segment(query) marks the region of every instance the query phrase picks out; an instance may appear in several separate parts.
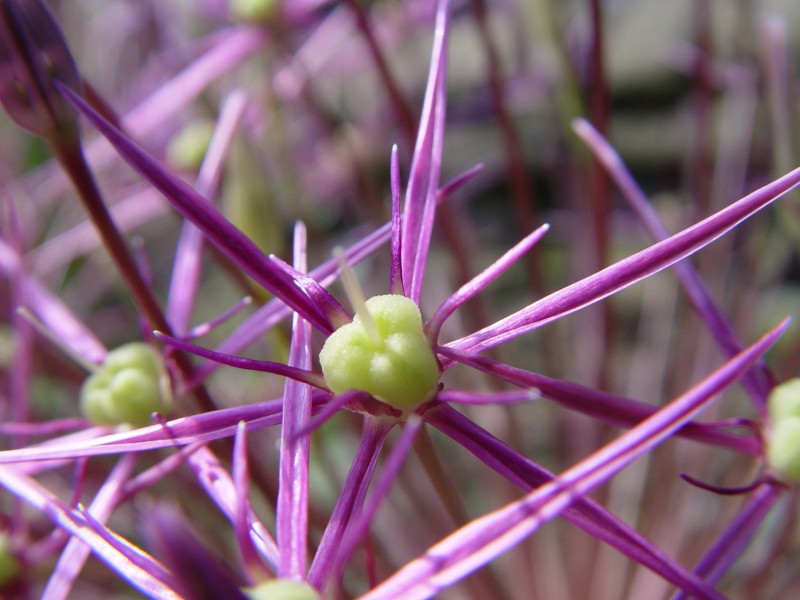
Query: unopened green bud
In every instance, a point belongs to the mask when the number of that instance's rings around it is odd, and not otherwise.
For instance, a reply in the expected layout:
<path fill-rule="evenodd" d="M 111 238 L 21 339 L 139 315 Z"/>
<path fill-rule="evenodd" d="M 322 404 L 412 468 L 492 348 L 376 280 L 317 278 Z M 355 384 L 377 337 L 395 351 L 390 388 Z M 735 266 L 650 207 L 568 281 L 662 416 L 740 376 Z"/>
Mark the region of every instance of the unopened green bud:
<path fill-rule="evenodd" d="M 93 423 L 101 425 L 111 425 L 128 424 L 134 426 L 142 426 L 148 424 L 152 413 L 168 413 L 171 407 L 171 394 L 168 378 L 159 354 L 147 344 L 135 342 L 119 347 L 109 353 L 103 366 L 85 381 L 81 390 L 81 409 L 85 417 Z"/>
<path fill-rule="evenodd" d="M 366 308 L 374 323 L 375 331 L 371 331 L 360 315 L 356 315 L 352 322 L 341 327 L 329 336 L 319 356 L 321 367 L 328 387 L 336 394 L 355 389 L 365 391 L 394 406 L 403 409 L 416 407 L 430 398 L 436 387 L 440 377 L 438 364 L 430 346 L 424 335 L 419 307 L 410 299 L 400 295 L 383 295 L 366 300 Z"/>
<path fill-rule="evenodd" d="M 768 411 L 770 419 L 766 442 L 766 455 L 768 464 L 778 473 L 786 479 L 793 482 L 800 482 L 800 379 L 792 379 L 774 388 L 768 397 Z"/>
<path fill-rule="evenodd" d="M 319 600 L 320 596 L 318 592 L 308 583 L 301 581 L 286 579 L 274 579 L 261 584 L 255 587 L 244 590 L 246 595 L 253 600 Z"/>

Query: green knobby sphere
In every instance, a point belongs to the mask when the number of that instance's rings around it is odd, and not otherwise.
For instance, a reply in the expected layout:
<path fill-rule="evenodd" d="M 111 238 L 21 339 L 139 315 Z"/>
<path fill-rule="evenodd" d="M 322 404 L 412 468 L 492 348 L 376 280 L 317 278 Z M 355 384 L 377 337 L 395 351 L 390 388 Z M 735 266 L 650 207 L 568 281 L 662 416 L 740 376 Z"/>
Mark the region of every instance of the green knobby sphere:
<path fill-rule="evenodd" d="M 766 442 L 766 457 L 769 465 L 776 471 L 789 481 L 800 482 L 800 379 L 792 379 L 774 388 L 768 397 L 768 410 L 770 421 Z"/>
<path fill-rule="evenodd" d="M 127 424 L 138 427 L 149 424 L 153 412 L 168 413 L 171 406 L 171 394 L 168 378 L 159 354 L 151 347 L 144 343 L 134 342 L 122 346 L 108 353 L 104 364 L 98 371 L 87 378 L 82 387 L 80 395 L 81 411 L 88 420 L 99 425 L 114 425 Z"/>
<path fill-rule="evenodd" d="M 370 298 L 365 304 L 377 330 L 371 334 L 358 314 L 352 322 L 341 327 L 329 336 L 319 356 L 321 367 L 328 387 L 336 394 L 351 390 L 363 390 L 400 409 L 413 408 L 429 399 L 437 386 L 440 376 L 439 366 L 432 350 L 423 333 L 420 309 L 411 299 L 400 295 L 383 295 Z"/>

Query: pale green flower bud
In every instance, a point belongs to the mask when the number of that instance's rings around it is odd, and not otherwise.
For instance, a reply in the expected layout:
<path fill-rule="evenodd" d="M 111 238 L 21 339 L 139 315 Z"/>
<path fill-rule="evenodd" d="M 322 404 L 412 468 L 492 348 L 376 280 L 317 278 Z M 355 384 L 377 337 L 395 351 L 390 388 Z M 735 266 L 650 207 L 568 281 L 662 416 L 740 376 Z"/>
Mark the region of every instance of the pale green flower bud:
<path fill-rule="evenodd" d="M 786 479 L 793 482 L 800 482 L 800 379 L 795 378 L 775 387 L 770 394 L 768 400 L 768 410 L 770 421 L 766 439 L 766 456 L 768 464 L 777 472 Z"/>
<path fill-rule="evenodd" d="M 287 579 L 276 579 L 261 584 L 253 588 L 244 589 L 245 594 L 252 600 L 319 600 L 320 597 L 318 593 L 312 586 L 305 582 Z"/>
<path fill-rule="evenodd" d="M 414 408 L 432 396 L 440 377 L 438 364 L 430 346 L 424 335 L 419 307 L 410 299 L 400 295 L 383 295 L 366 300 L 366 308 L 374 322 L 375 331 L 370 331 L 360 316 L 356 315 L 352 322 L 339 328 L 327 340 L 319 356 L 321 367 L 328 387 L 337 394 L 352 389 L 365 391 L 398 408 Z"/>
<path fill-rule="evenodd" d="M 103 366 L 85 381 L 80 394 L 81 410 L 86 418 L 96 424 L 105 425 L 128 424 L 134 426 L 148 425 L 152 412 L 168 413 L 171 407 L 171 394 L 168 378 L 159 354 L 147 344 L 135 342 L 119 347 L 109 353 Z"/>

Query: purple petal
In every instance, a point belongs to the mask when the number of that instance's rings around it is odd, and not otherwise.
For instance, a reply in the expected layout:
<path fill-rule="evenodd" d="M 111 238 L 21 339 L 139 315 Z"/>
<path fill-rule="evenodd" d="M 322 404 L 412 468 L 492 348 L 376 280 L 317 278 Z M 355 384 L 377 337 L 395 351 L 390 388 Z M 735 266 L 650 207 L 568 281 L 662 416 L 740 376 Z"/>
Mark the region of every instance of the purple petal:
<path fill-rule="evenodd" d="M 351 522 L 356 518 L 360 511 L 383 444 L 394 423 L 366 417 L 363 428 L 361 442 L 329 522 L 324 532 L 309 572 L 307 581 L 317 589 L 321 589 L 328 579 L 334 564 L 345 533 Z"/>
<path fill-rule="evenodd" d="M 614 149 L 586 120 L 578 119 L 573 124 L 574 131 L 584 140 L 619 188 L 624 198 L 634 211 L 648 233 L 657 241 L 665 240 L 670 236 L 643 191 L 635 181 Z M 698 315 L 703 319 L 719 345 L 728 357 L 735 355 L 744 347 L 732 325 L 716 302 L 691 263 L 687 262 L 674 265 L 675 272 L 691 303 Z M 742 383 L 763 413 L 765 402 L 774 381 L 765 364 L 759 362 L 742 378 Z"/>
<path fill-rule="evenodd" d="M 199 280 L 201 264 L 200 260 L 203 240 L 202 233 L 191 222 L 185 221 L 182 226 L 174 260 L 166 311 L 167 319 L 176 334 L 182 336 L 189 327 Z M 198 176 L 195 187 L 201 196 L 212 197 L 216 194 L 225 158 L 229 147 L 244 112 L 245 104 L 244 92 L 237 91 L 228 95 L 222 106 L 219 119 Z"/>
<path fill-rule="evenodd" d="M 711 584 L 718 582 L 738 557 L 753 541 L 753 534 L 780 496 L 782 488 L 778 486 L 768 484 L 762 486 L 753 496 L 746 506 L 733 521 L 724 533 L 709 550 L 695 568 L 695 572 L 706 579 Z M 681 592 L 675 596 L 674 600 L 687 600 L 688 596 Z"/>
<path fill-rule="evenodd" d="M 256 572 L 266 575 L 267 573 L 259 557 L 254 544 L 250 536 L 251 532 L 250 518 L 253 513 L 249 498 L 249 469 L 247 451 L 247 442 L 246 425 L 240 421 L 234 442 L 232 465 L 232 480 L 236 494 L 235 507 L 233 517 L 233 530 L 238 545 L 242 563 L 248 578 L 248 583 L 253 584 L 253 579 L 249 574 Z"/>
<path fill-rule="evenodd" d="M 192 221 L 206 236 L 221 251 L 254 280 L 301 314 L 323 332 L 330 333 L 333 329 L 331 323 L 319 320 L 319 309 L 295 284 L 284 272 L 276 267 L 252 241 L 227 220 L 204 198 L 183 181 L 163 167 L 160 163 L 130 140 L 73 92 L 64 86 L 59 86 L 60 90 L 94 125 L 112 144 L 125 160 L 167 198 L 174 207 L 186 218 Z"/>
<path fill-rule="evenodd" d="M 180 596 L 170 584 L 169 577 L 160 565 L 144 552 L 137 549 L 135 560 L 120 551 L 93 528 L 81 514 L 69 508 L 34 480 L 4 467 L 0 467 L 0 484 L 7 490 L 34 508 L 40 511 L 61 528 L 88 545 L 97 557 L 122 576 L 134 587 L 146 595 L 158 598 L 180 600 Z"/>
<path fill-rule="evenodd" d="M 500 258 L 470 281 L 465 284 L 454 294 L 449 297 L 436 311 L 430 322 L 428 332 L 429 338 L 435 342 L 438 338 L 441 327 L 447 318 L 459 307 L 471 299 L 518 261 L 522 256 L 546 234 L 549 229 L 549 225 L 545 224 L 528 235 L 509 250 Z"/>
<path fill-rule="evenodd" d="M 398 153 L 397 145 L 394 145 L 391 153 L 390 170 L 392 205 L 391 220 L 391 257 L 389 286 L 391 294 L 402 294 L 402 249 L 401 188 Z"/>
<path fill-rule="evenodd" d="M 713 589 L 625 523 L 592 500 L 581 496 L 575 500 L 574 504 L 565 510 L 562 516 L 591 535 L 615 548 L 629 558 L 636 561 L 677 585 L 682 585 L 699 596 L 714 595 Z M 554 479 L 553 475 L 517 452 L 449 406 L 441 405 L 423 415 L 428 422 L 469 451 L 491 468 L 525 491 L 529 491 Z"/>
<path fill-rule="evenodd" d="M 308 533 L 308 483 L 310 435 L 296 435 L 307 426 L 311 415 L 311 390 L 308 385 L 290 380 L 286 382 L 283 400 L 283 418 L 281 432 L 279 486 L 276 513 L 276 522 L 280 559 L 277 577 L 303 580 L 306 576 Z M 296 314 L 293 323 L 289 362 L 290 366 L 308 370 L 311 366 L 311 328 L 306 321 Z M 305 227 L 298 223 L 295 229 L 294 265 L 298 271 L 304 272 L 307 268 Z"/>
<path fill-rule="evenodd" d="M 736 381 L 771 345 L 789 324 L 785 321 L 750 348 L 735 357 L 699 384 L 645 421 L 565 472 L 553 481 L 538 488 L 524 498 L 473 521 L 427 551 L 425 555 L 410 563 L 364 598 L 374 600 L 400 594 L 406 599 L 425 598 L 450 585 L 499 555 L 569 507 L 578 498 L 582 497 L 638 457 L 665 439 L 708 405 L 727 387 Z"/>
<path fill-rule="evenodd" d="M 598 301 L 643 279 L 669 266 L 702 248 L 781 196 L 800 183 L 800 172 L 799 168 L 761 188 L 708 218 L 654 245 L 558 291 L 477 332 L 450 343 L 449 347 L 478 351 L 493 347 Z"/>
<path fill-rule="evenodd" d="M 518 386 L 539 391 L 541 395 L 562 405 L 569 409 L 585 414 L 616 427 L 630 427 L 653 415 L 659 408 L 649 404 L 614 395 L 577 384 L 559 380 L 509 366 L 484 356 L 467 354 L 440 347 L 439 351 L 447 357 Z M 760 455 L 761 445 L 757 439 L 728 432 L 714 425 L 689 423 L 680 429 L 676 435 L 699 441 L 728 447 L 754 455 Z"/>
<path fill-rule="evenodd" d="M 293 366 L 271 361 L 264 361 L 232 356 L 201 347 L 178 339 L 158 331 L 153 334 L 158 339 L 177 349 L 204 357 L 219 363 L 236 368 L 271 373 L 279 375 L 314 386 L 327 391 L 324 379 L 321 375 L 310 371 L 297 368 Z"/>
<path fill-rule="evenodd" d="M 237 503 L 240 493 L 236 488 L 233 479 L 222 466 L 214 455 L 206 446 L 192 453 L 187 461 L 199 483 L 225 516 L 235 525 L 236 521 L 240 517 L 237 513 Z M 248 506 L 246 518 L 249 524 L 249 534 L 254 546 L 269 563 L 274 566 L 278 563 L 278 550 L 274 540 L 252 509 Z"/>
<path fill-rule="evenodd" d="M 430 70 L 420 124 L 406 193 L 401 246 L 403 285 L 406 294 L 418 304 L 431 235 L 436 203 L 436 194 L 440 173 L 443 140 L 446 97 L 446 47 L 448 35 L 449 0 L 440 0 L 437 7 L 436 22 Z"/>
<path fill-rule="evenodd" d="M 379 507 L 387 495 L 406 459 L 417 433 L 422 425 L 422 420 L 416 416 L 411 416 L 404 424 L 402 433 L 382 467 L 380 478 L 376 484 L 362 512 L 352 523 L 345 534 L 339 548 L 332 570 L 332 577 L 341 578 L 345 565 L 356 548 L 366 535 Z"/>
<path fill-rule="evenodd" d="M 67 597 L 70 593 L 73 585 L 91 551 L 90 547 L 85 544 L 78 538 L 72 537 L 64 549 L 41 595 L 51 600 L 60 600 Z M 137 460 L 132 455 L 126 455 L 121 458 L 97 493 L 86 511 L 91 514 L 96 521 L 103 524 L 107 521 L 118 502 L 121 488 L 130 476 Z"/>

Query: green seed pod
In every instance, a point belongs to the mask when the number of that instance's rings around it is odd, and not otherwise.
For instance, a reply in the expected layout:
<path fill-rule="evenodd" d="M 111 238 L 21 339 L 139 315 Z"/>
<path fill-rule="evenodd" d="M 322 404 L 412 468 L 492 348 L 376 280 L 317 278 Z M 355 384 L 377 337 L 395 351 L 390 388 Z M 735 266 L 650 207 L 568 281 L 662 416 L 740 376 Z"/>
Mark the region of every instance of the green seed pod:
<path fill-rule="evenodd" d="M 399 295 L 375 296 L 366 301 L 366 308 L 374 323 L 368 325 L 358 313 L 352 322 L 337 329 L 327 340 L 319 356 L 324 377 L 329 388 L 336 393 L 354 389 L 365 391 L 396 407 L 404 409 L 415 407 L 430 398 L 440 378 L 438 363 L 422 330 L 422 320 L 418 306 L 409 298 Z"/>
<path fill-rule="evenodd" d="M 319 600 L 320 597 L 318 593 L 312 586 L 305 582 L 287 579 L 275 579 L 261 584 L 253 588 L 245 589 L 244 592 L 252 600 Z"/>
<path fill-rule="evenodd" d="M 134 426 L 148 425 L 152 412 L 168 413 L 171 406 L 171 394 L 168 378 L 158 353 L 147 344 L 135 342 L 119 347 L 109 353 L 103 366 L 86 380 L 82 387 L 80 397 L 81 409 L 85 417 L 93 423 L 101 425 L 111 425 L 128 424 Z"/>

